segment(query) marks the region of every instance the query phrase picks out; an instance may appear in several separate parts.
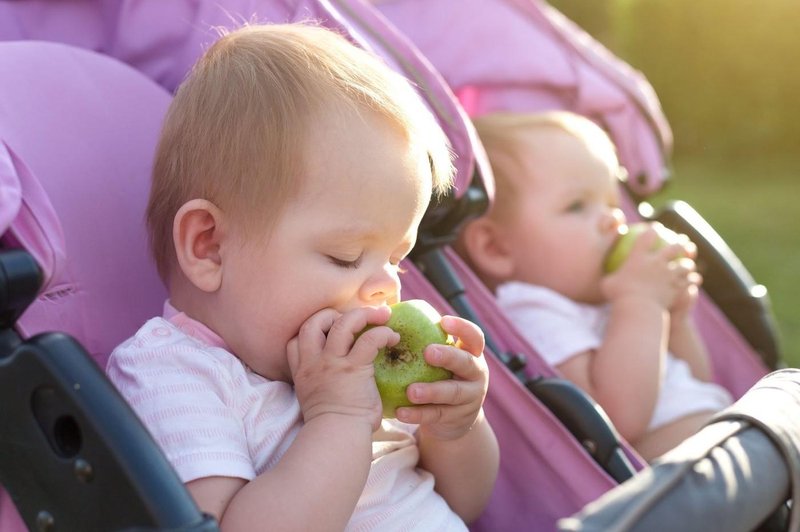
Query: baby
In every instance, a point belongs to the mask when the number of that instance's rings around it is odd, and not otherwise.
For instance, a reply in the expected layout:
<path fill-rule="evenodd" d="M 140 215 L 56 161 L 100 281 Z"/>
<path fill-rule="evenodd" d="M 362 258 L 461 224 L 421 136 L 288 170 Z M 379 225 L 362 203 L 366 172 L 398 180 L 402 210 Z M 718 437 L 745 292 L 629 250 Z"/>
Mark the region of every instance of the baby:
<path fill-rule="evenodd" d="M 701 427 L 713 412 L 731 403 L 728 392 L 713 382 L 707 353 L 691 317 L 701 279 L 693 260 L 697 249 L 684 237 L 676 243 L 654 251 L 657 234 L 653 227 L 637 239 L 630 254 L 619 270 L 606 274 L 602 263 L 626 223 L 620 205 L 618 177 L 621 171 L 612 142 L 600 127 L 585 118 L 564 111 L 539 114 L 498 113 L 477 118 L 475 123 L 497 179 L 496 201 L 488 214 L 468 225 L 461 236 L 461 251 L 498 300 L 501 307 L 546 360 L 593 397 L 603 407 L 622 435 L 648 460 L 658 457 Z"/>
<path fill-rule="evenodd" d="M 179 89 L 166 118 L 156 156 L 147 219 L 153 254 L 170 294 L 162 317 L 153 318 L 110 355 L 108 375 L 151 431 L 202 510 L 218 518 L 224 530 L 400 530 L 462 530 L 480 514 L 489 497 L 498 468 L 498 444 L 481 408 L 489 382 L 482 333 L 472 322 L 446 315 L 441 326 L 458 340 L 455 346 L 429 346 L 424 355 L 431 364 L 452 370 L 452 380 L 411 384 L 407 394 L 415 406 L 397 409 L 397 420 L 381 419 L 381 405 L 373 375 L 373 360 L 380 348 L 395 344 L 400 337 L 386 326 L 392 304 L 400 299 L 399 265 L 415 244 L 417 229 L 431 197 L 450 186 L 452 167 L 446 138 L 410 84 L 375 57 L 323 27 L 289 25 L 248 26 L 225 35 L 209 48 Z M 359 335 L 367 324 L 376 326 Z"/>

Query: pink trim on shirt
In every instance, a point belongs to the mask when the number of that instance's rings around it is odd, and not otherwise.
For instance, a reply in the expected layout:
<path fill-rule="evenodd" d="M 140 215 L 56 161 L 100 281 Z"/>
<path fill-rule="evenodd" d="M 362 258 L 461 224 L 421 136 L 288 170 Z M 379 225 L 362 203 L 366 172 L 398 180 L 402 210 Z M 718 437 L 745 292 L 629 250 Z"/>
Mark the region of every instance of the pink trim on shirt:
<path fill-rule="evenodd" d="M 183 312 L 178 310 L 167 300 L 164 304 L 163 317 L 188 335 L 195 338 L 212 347 L 217 347 L 230 351 L 222 338 L 202 323 L 190 317 Z"/>

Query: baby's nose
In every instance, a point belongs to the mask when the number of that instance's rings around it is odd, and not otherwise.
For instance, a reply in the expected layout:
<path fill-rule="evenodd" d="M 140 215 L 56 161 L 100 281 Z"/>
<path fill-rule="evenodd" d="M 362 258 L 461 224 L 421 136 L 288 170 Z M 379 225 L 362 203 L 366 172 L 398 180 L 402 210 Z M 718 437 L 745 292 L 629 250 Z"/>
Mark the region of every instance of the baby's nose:
<path fill-rule="evenodd" d="M 395 267 L 389 264 L 389 267 L 385 268 L 371 276 L 362 286 L 360 296 L 362 300 L 368 303 L 373 304 L 393 303 L 397 301 L 400 288 L 399 278 Z"/>

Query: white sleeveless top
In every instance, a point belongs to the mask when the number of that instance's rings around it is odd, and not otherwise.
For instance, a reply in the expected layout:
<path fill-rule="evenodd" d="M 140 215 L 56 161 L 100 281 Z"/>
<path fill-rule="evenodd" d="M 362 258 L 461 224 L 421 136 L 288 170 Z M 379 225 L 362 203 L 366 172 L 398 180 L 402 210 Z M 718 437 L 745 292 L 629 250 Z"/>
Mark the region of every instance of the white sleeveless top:
<path fill-rule="evenodd" d="M 609 307 L 578 303 L 550 289 L 520 282 L 508 282 L 497 288 L 497 300 L 499 305 L 521 333 L 548 363 L 555 367 L 578 354 L 601 346 L 609 316 Z M 688 415 L 708 411 L 719 411 L 734 402 L 727 390 L 714 383 L 701 381 L 692 375 L 689 365 L 683 360 L 667 354 L 661 386 L 654 412 L 649 425 L 651 430 Z"/>

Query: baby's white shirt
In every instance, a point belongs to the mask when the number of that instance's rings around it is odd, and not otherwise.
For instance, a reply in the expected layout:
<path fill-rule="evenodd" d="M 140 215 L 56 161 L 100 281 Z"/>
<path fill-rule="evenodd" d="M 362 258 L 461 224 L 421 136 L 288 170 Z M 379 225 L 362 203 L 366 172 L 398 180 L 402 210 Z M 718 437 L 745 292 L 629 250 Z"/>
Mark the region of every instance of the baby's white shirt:
<path fill-rule="evenodd" d="M 183 482 L 210 476 L 226 476 L 250 480 L 274 467 L 292 443 L 302 425 L 301 409 L 291 384 L 268 380 L 256 374 L 225 348 L 224 342 L 205 326 L 183 314 L 176 314 L 168 320 L 160 317 L 149 320 L 137 333 L 114 350 L 107 365 L 108 376 L 139 416 L 161 447 Z M 373 456 L 368 480 L 346 530 L 466 530 L 466 526 L 434 489 L 433 475 L 416 467 L 419 456 L 413 426 L 390 420 L 383 420 L 381 427 L 373 436 Z"/>
<path fill-rule="evenodd" d="M 555 367 L 577 354 L 590 350 L 598 349 L 602 344 L 609 316 L 608 305 L 598 306 L 578 303 L 549 288 L 518 282 L 510 282 L 498 286 L 496 301 L 518 330 L 548 363 Z M 717 411 L 730 405 L 734 401 L 727 390 L 715 383 L 701 381 L 692 375 L 689 365 L 683 360 L 667 354 L 656 406 L 648 428 L 654 429 L 685 416 L 706 411 Z M 620 368 L 620 378 L 624 378 L 624 368 Z"/>

